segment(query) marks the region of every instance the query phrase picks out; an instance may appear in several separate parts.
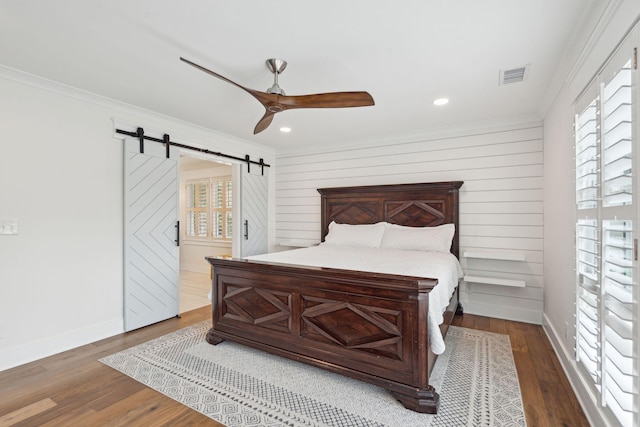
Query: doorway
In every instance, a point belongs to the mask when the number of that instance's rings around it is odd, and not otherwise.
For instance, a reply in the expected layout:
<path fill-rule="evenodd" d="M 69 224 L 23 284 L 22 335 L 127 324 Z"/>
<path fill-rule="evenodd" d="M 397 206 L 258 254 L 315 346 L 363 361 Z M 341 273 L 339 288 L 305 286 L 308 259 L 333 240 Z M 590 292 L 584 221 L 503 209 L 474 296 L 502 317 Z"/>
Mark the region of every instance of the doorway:
<path fill-rule="evenodd" d="M 231 256 L 233 252 L 233 192 L 232 164 L 183 155 L 181 155 L 179 176 L 180 182 L 180 271 L 179 302 L 180 314 L 210 304 L 208 294 L 211 287 L 210 264 L 205 260 L 205 256 Z"/>

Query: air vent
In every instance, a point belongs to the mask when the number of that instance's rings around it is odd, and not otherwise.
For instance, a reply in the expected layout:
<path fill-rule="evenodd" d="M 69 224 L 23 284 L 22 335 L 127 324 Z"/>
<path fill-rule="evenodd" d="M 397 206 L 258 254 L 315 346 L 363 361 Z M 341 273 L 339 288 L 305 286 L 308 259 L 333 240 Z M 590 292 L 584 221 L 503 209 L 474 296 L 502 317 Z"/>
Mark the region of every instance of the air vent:
<path fill-rule="evenodd" d="M 514 83 L 521 82 L 525 80 L 527 76 L 529 66 L 527 65 L 522 67 L 505 70 L 500 70 L 499 75 L 499 85 L 502 85 Z"/>

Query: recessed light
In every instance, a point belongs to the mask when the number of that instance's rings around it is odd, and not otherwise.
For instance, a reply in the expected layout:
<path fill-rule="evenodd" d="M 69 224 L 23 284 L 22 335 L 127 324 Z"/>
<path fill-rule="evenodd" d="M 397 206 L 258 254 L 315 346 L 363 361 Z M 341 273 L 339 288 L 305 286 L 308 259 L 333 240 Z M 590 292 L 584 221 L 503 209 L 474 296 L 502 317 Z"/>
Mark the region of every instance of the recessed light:
<path fill-rule="evenodd" d="M 281 132 L 286 133 L 287 133 L 291 132 L 291 128 L 289 127 L 281 127 L 280 130 Z"/>
<path fill-rule="evenodd" d="M 448 98 L 438 98 L 433 101 L 433 104 L 437 106 L 440 106 L 448 104 L 449 100 Z"/>

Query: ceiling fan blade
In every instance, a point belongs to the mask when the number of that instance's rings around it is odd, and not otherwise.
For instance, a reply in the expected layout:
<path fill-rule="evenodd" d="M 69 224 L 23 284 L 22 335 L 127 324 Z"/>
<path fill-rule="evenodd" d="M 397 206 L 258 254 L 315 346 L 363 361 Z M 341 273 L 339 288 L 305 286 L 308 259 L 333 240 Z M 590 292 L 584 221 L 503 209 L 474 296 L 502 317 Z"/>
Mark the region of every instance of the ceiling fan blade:
<path fill-rule="evenodd" d="M 271 123 L 275 114 L 275 113 L 267 109 L 264 116 L 261 119 L 257 124 L 254 129 L 254 134 L 257 134 L 265 130 Z"/>
<path fill-rule="evenodd" d="M 255 96 L 253 92 L 258 92 L 251 89 L 249 89 L 225 77 L 210 70 L 180 56 L 180 60 L 196 68 L 217 78 L 227 82 L 238 87 L 247 92 Z"/>
<path fill-rule="evenodd" d="M 294 96 L 280 96 L 277 100 L 278 104 L 282 106 L 283 110 L 301 108 L 340 108 L 370 106 L 375 105 L 373 98 L 368 92 L 361 91 L 359 92 L 339 92 Z"/>
<path fill-rule="evenodd" d="M 243 90 L 250 94 L 255 98 L 267 109 L 269 105 L 273 105 L 277 104 L 277 100 L 279 95 L 267 93 L 247 88 L 227 78 L 193 62 L 182 57 L 180 57 L 180 60 L 202 71 L 242 89 Z"/>

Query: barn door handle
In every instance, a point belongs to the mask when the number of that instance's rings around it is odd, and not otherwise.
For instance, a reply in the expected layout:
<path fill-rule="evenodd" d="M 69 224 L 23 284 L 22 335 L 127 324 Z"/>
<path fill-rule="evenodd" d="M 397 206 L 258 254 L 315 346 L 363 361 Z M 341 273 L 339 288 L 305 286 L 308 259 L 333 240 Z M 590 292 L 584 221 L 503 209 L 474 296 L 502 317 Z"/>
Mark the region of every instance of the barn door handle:
<path fill-rule="evenodd" d="M 248 231 L 249 233 L 248 226 L 248 220 L 245 220 L 244 223 L 244 230 L 245 228 L 244 236 L 245 240 L 248 240 Z"/>
<path fill-rule="evenodd" d="M 176 221 L 176 226 L 175 224 L 176 230 L 176 236 L 177 236 L 175 240 L 176 244 L 176 246 L 180 246 L 180 222 L 178 221 Z"/>

